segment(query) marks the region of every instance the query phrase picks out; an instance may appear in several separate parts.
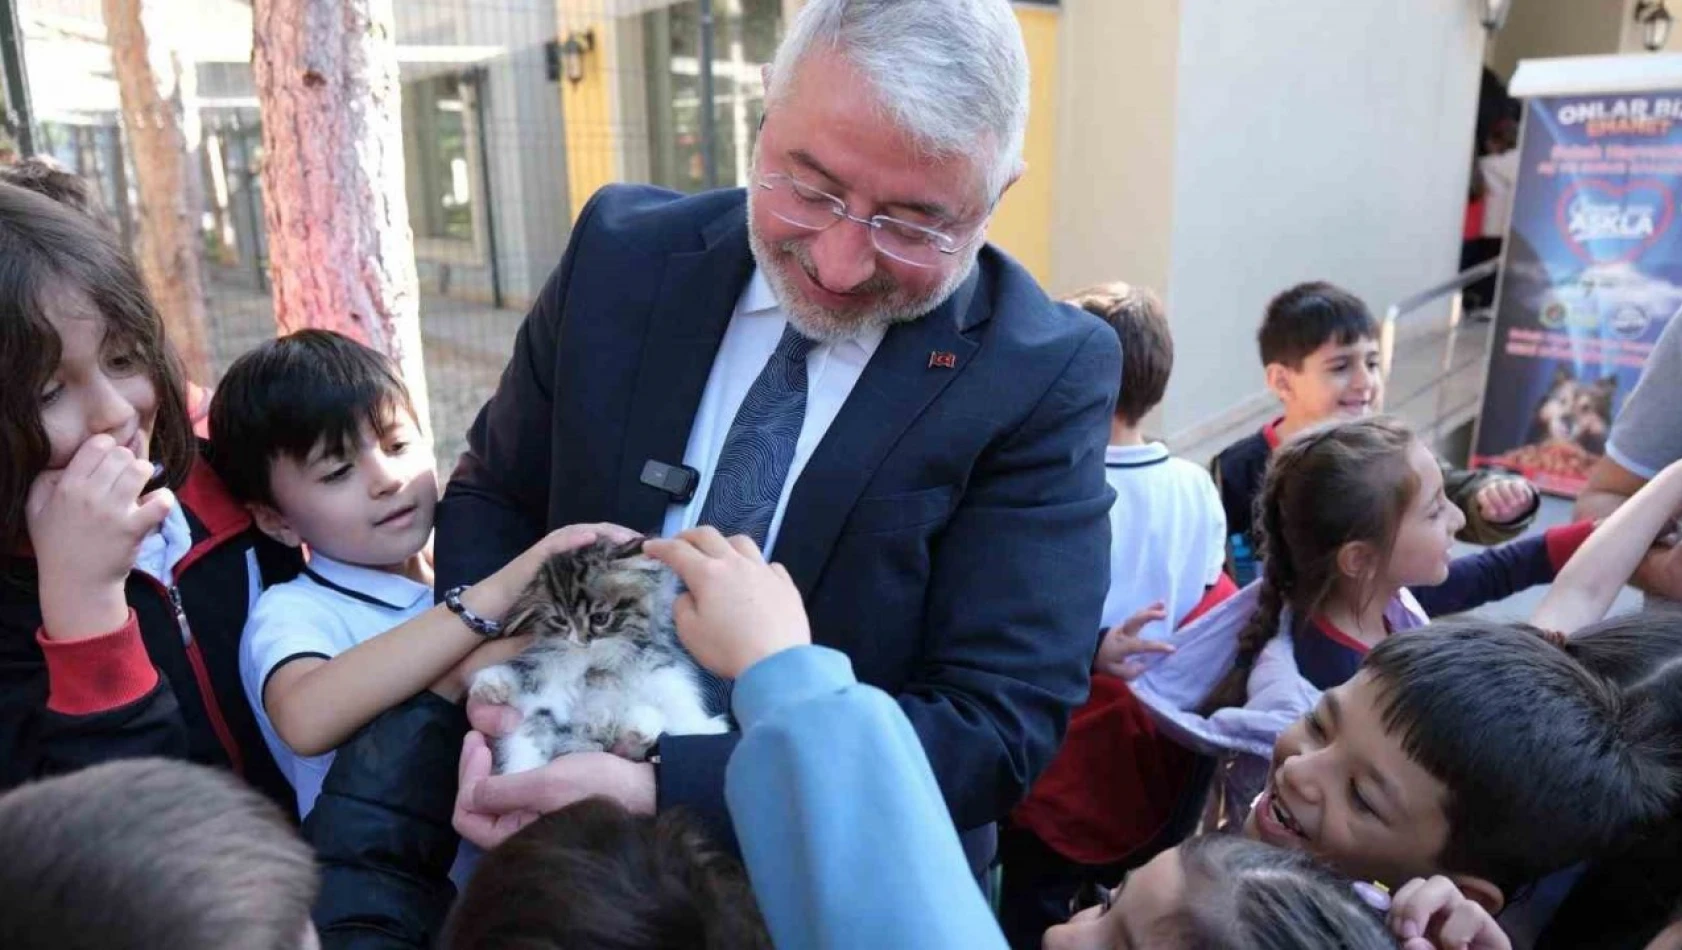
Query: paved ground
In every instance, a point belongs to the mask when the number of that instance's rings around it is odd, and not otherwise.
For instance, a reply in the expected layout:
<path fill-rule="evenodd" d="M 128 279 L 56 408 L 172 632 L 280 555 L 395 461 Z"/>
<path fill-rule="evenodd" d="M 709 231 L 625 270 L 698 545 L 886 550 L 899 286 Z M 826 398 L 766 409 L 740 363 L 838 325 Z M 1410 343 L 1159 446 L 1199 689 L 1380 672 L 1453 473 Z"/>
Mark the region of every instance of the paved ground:
<path fill-rule="evenodd" d="M 432 416 L 437 436 L 437 455 L 440 474 L 447 477 L 464 445 L 466 429 L 493 390 L 511 352 L 514 336 L 525 313 L 439 297 L 422 296 L 421 321 Z M 267 291 L 256 291 L 244 275 L 215 274 L 207 290 L 207 311 L 210 315 L 214 370 L 219 377 L 233 359 L 274 335 L 273 309 Z"/>

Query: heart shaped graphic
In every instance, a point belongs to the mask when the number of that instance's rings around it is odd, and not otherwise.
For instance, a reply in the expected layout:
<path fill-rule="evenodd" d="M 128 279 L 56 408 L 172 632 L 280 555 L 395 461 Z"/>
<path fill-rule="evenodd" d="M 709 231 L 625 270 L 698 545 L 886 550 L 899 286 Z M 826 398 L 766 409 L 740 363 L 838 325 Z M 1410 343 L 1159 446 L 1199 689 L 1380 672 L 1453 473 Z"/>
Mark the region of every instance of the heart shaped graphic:
<path fill-rule="evenodd" d="M 1556 222 L 1560 236 L 1576 255 L 1591 264 L 1630 262 L 1638 258 L 1667 232 L 1675 214 L 1675 203 L 1669 186 L 1660 180 L 1646 179 L 1619 184 L 1603 180 L 1587 179 L 1574 182 L 1563 191 L 1556 206 Z"/>

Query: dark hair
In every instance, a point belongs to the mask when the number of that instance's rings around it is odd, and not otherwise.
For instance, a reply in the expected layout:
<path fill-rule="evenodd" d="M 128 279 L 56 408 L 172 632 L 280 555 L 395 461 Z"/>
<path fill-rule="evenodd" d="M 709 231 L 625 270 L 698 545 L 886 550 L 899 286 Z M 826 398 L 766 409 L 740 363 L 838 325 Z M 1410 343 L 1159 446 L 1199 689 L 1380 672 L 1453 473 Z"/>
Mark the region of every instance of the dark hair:
<path fill-rule="evenodd" d="M 1417 439 L 1409 427 L 1386 417 L 1371 417 L 1328 424 L 1301 432 L 1272 453 L 1255 507 L 1258 558 L 1262 566 L 1256 611 L 1239 633 L 1237 663 L 1211 693 L 1203 712 L 1244 704 L 1249 670 L 1260 651 L 1276 633 L 1285 607 L 1301 620 L 1319 612 L 1336 589 L 1339 579 L 1337 557 L 1344 544 L 1366 542 L 1380 552 L 1380 571 L 1387 560 L 1403 516 L 1419 488 L 1407 456 Z"/>
<path fill-rule="evenodd" d="M 89 181 L 67 169 L 56 160 L 44 155 L 33 155 L 9 166 L 0 166 L 0 183 L 10 184 L 34 192 L 87 216 L 104 227 L 110 226 L 101 202 Z"/>
<path fill-rule="evenodd" d="M 318 885 L 313 855 L 274 804 L 222 771 L 180 761 L 139 759 L 104 764 L 22 787 L 0 799 L 0 847 L 7 857 L 0 865 L 0 945 L 11 950 L 150 950 L 293 950 L 301 944 Z"/>
<path fill-rule="evenodd" d="M 634 816 L 614 801 L 592 797 L 538 819 L 485 856 L 450 916 L 441 945 L 448 950 L 733 950 L 769 950 L 771 943 L 740 864 L 712 846 L 681 812 L 649 817 Z"/>
<path fill-rule="evenodd" d="M 1661 930 L 1682 915 L 1682 863 L 1675 858 L 1682 853 L 1682 804 L 1680 800 L 1666 817 L 1626 836 L 1616 849 L 1598 858 L 1578 881 L 1549 924 L 1537 947 L 1621 946 L 1644 947 Z M 1584 629 L 1567 641 L 1567 649 L 1590 669 L 1620 685 L 1629 704 L 1649 704 L 1655 714 L 1672 722 L 1682 721 L 1682 622 L 1682 616 L 1668 611 L 1619 616 Z"/>
<path fill-rule="evenodd" d="M 229 368 L 212 397 L 209 416 L 212 464 L 232 495 L 242 501 L 274 505 L 270 481 L 271 462 L 283 455 L 302 462 L 320 445 L 336 456 L 352 454 L 360 439 L 364 423 L 382 436 L 398 410 L 416 418 L 410 395 L 393 363 L 379 352 L 335 332 L 308 328 L 262 344 L 239 357 Z"/>
<path fill-rule="evenodd" d="M 1122 371 L 1115 415 L 1129 426 L 1136 426 L 1163 398 L 1173 365 L 1173 343 L 1166 315 L 1160 299 L 1149 289 L 1118 282 L 1087 288 L 1069 297 L 1066 302 L 1102 319 L 1115 331 L 1121 343 Z"/>
<path fill-rule="evenodd" d="M 1165 922 L 1162 932 L 1148 935 L 1153 945 L 1219 950 L 1296 950 L 1308 947 L 1334 947 L 1351 950 L 1394 950 L 1395 942 L 1377 915 L 1358 895 L 1350 881 L 1335 874 L 1303 852 L 1279 848 L 1232 834 L 1207 834 L 1182 843 L 1179 855 L 1186 883 L 1184 909 Z"/>
<path fill-rule="evenodd" d="M 1408 755 L 1449 789 L 1444 808 L 1450 831 L 1438 863 L 1447 872 L 1482 876 L 1509 894 L 1549 873 L 1603 853 L 1636 828 L 1670 814 L 1677 800 L 1682 764 L 1675 677 L 1669 677 L 1666 690 L 1644 693 L 1639 684 L 1627 690 L 1599 671 L 1622 647 L 1616 630 L 1601 641 L 1594 627 L 1581 633 L 1563 650 L 1526 625 L 1468 621 L 1436 624 L 1382 641 L 1362 664 L 1377 684 L 1383 728 L 1398 739 Z"/>
<path fill-rule="evenodd" d="M 1352 293 L 1327 282 L 1310 282 L 1294 286 L 1275 296 L 1267 305 L 1258 336 L 1262 364 L 1266 366 L 1278 363 L 1295 370 L 1300 369 L 1305 358 L 1329 342 L 1345 345 L 1376 338 L 1379 328 L 1366 304 Z"/>
<path fill-rule="evenodd" d="M 158 403 L 149 455 L 164 466 L 170 487 L 183 485 L 198 450 L 186 404 L 182 371 L 159 314 L 146 291 L 139 273 L 112 233 L 89 218 L 42 196 L 0 183 L 0 379 L 6 381 L 0 387 L 0 550 L 16 550 L 27 536 L 24 507 L 29 488 L 50 458 L 50 443 L 41 421 L 40 391 L 58 367 L 62 344 L 48 317 L 52 299 L 66 288 L 85 295 L 106 322 L 105 347 L 130 349 L 149 374 Z"/>

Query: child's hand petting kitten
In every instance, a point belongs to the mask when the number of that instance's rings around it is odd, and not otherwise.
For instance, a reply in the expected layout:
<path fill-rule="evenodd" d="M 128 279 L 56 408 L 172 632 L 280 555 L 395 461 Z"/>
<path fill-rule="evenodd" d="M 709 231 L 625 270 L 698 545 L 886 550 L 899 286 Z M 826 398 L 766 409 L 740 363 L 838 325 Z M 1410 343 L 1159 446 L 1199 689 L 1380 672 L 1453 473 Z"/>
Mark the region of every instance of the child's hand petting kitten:
<path fill-rule="evenodd" d="M 535 578 L 540 567 L 553 555 L 588 545 L 602 538 L 615 543 L 628 543 L 640 536 L 629 528 L 609 523 L 572 524 L 552 531 L 491 576 L 462 593 L 463 604 L 481 616 L 500 621 L 524 590 Z"/>
<path fill-rule="evenodd" d="M 781 564 L 767 564 L 752 540 L 742 536 L 725 539 L 715 528 L 704 526 L 686 531 L 671 539 L 651 539 L 645 543 L 644 553 L 667 564 L 679 577 L 687 589 L 674 603 L 674 620 L 680 640 L 700 664 L 723 678 L 735 679 L 755 663 L 775 653 L 811 642 L 808 619 L 798 591 Z"/>
<path fill-rule="evenodd" d="M 1427 879 L 1414 879 L 1402 887 L 1393 897 L 1388 915 L 1389 928 L 1400 941 L 1401 950 L 1511 950 L 1511 942 L 1485 908 L 1464 895 L 1451 879 L 1440 875 Z"/>

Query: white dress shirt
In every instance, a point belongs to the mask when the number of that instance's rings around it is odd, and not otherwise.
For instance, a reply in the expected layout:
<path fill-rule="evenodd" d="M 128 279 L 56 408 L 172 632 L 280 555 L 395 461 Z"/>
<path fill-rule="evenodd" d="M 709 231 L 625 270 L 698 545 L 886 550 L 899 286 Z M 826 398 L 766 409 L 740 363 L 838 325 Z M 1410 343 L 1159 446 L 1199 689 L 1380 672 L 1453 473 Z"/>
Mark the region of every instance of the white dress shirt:
<path fill-rule="evenodd" d="M 670 505 L 663 524 L 663 535 L 669 537 L 696 525 L 710 489 L 716 464 L 742 401 L 774 351 L 788 320 L 763 272 L 756 268 L 734 311 L 717 352 L 694 419 L 682 462 L 701 475 L 693 498 L 687 503 Z M 796 448 L 769 528 L 765 547 L 768 555 L 774 548 L 791 490 L 883 339 L 885 329 L 875 325 L 852 340 L 814 345 L 807 357 L 807 405 Z"/>

